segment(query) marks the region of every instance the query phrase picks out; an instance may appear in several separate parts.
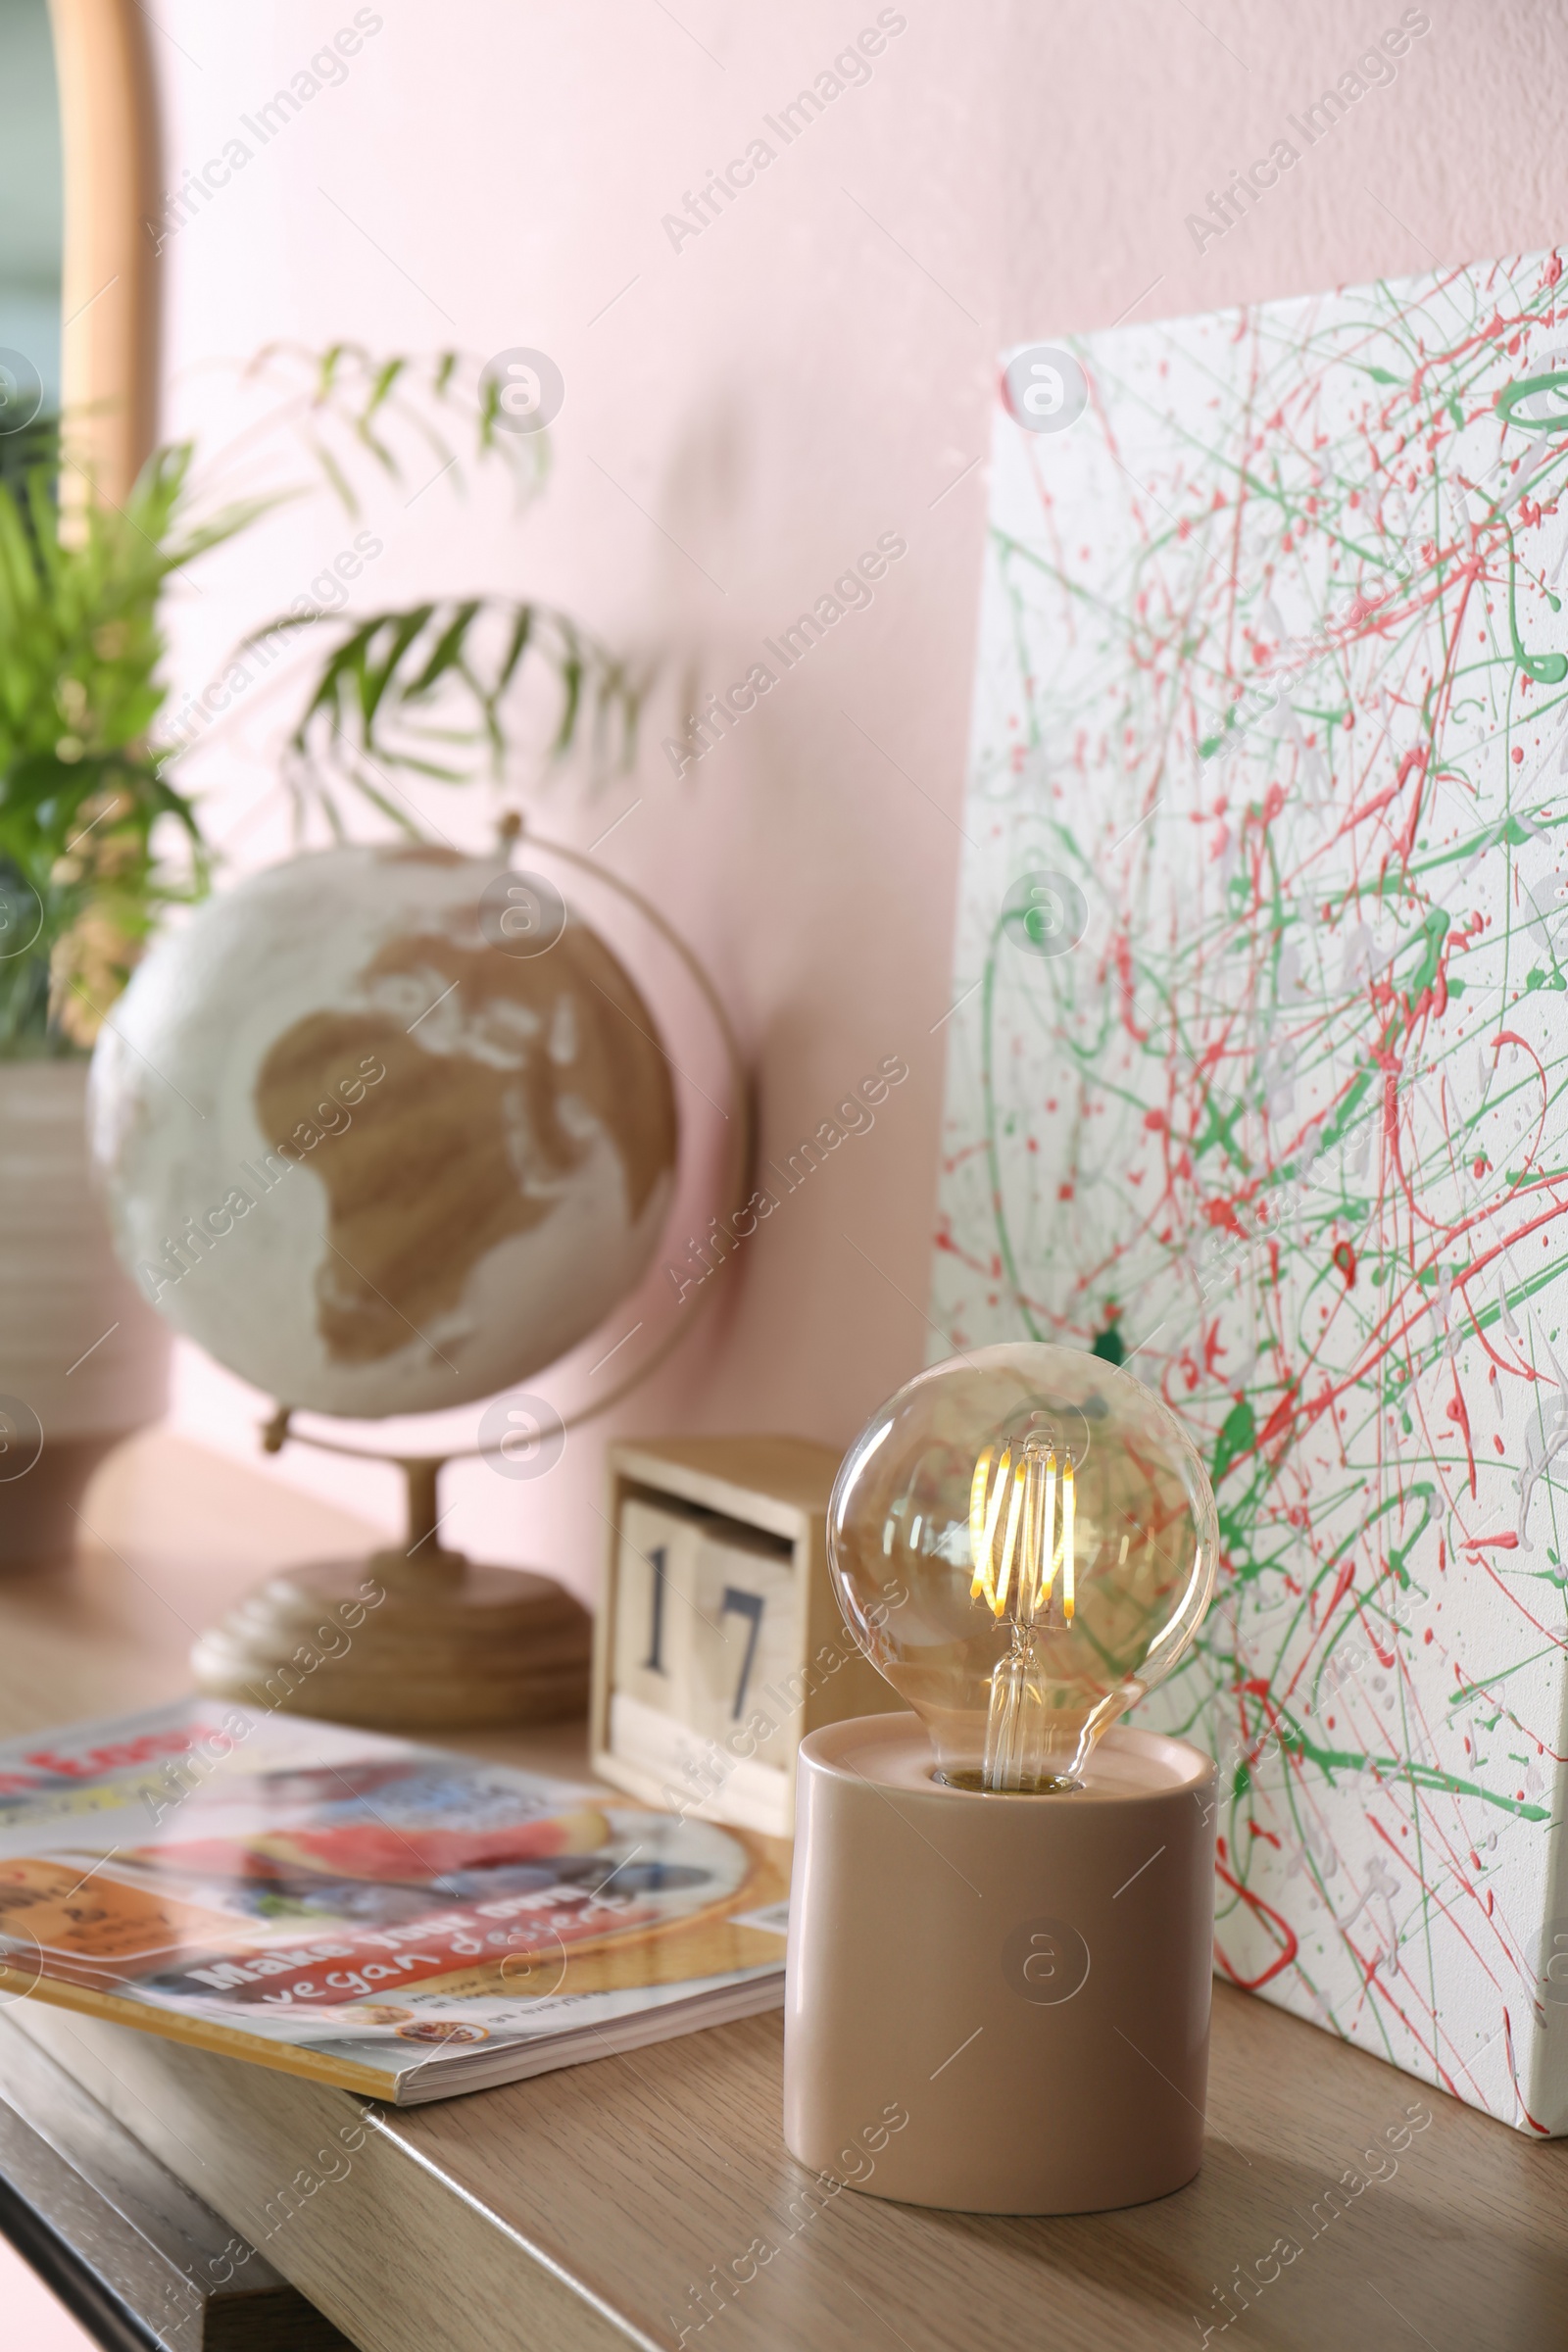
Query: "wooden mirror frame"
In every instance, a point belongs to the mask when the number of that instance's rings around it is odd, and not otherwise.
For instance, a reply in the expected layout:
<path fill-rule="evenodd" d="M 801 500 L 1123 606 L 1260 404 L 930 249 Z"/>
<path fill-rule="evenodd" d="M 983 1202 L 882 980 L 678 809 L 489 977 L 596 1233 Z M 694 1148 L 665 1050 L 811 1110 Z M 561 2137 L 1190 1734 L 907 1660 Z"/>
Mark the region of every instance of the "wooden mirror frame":
<path fill-rule="evenodd" d="M 151 223 L 158 205 L 159 143 L 155 93 L 142 18 L 133 0 L 49 0 L 61 111 L 64 182 L 64 248 L 62 281 L 62 412 L 68 420 L 73 456 L 112 502 L 122 499 L 154 443 L 157 392 L 158 276 Z"/>

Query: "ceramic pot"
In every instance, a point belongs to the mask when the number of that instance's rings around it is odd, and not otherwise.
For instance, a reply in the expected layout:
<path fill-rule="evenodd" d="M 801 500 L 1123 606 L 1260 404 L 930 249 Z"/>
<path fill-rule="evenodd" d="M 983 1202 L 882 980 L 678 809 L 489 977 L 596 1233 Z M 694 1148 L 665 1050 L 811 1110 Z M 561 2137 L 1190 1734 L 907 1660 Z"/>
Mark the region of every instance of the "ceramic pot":
<path fill-rule="evenodd" d="M 168 1400 L 170 1339 L 166 1327 L 121 1268 L 113 1252 L 105 1213 L 90 1177 L 85 1132 L 86 1060 L 0 1063 L 0 1567 L 67 1559 L 75 1548 L 81 1494 L 92 1471 L 118 1442 L 163 1415 Z"/>

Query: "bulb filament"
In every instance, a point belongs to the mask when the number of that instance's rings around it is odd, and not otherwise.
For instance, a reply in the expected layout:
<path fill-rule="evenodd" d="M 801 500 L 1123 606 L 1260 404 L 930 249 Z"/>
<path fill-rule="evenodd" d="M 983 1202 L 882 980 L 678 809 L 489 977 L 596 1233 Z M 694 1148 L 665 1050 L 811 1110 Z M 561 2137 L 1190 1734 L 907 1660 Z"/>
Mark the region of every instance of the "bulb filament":
<path fill-rule="evenodd" d="M 1032 1435 L 1017 1445 L 984 1448 L 975 1464 L 970 1495 L 971 1596 L 1010 1626 L 1010 1649 L 992 1672 L 983 1779 L 986 1788 L 1018 1791 L 1072 1786 L 1071 1780 L 1050 1770 L 1051 1733 L 1047 1687 L 1035 1644 L 1036 1628 L 1061 1630 L 1071 1626 L 1075 1612 L 1075 1477 L 1070 1456 L 1058 1463 L 1054 1446 Z"/>
<path fill-rule="evenodd" d="M 970 1501 L 972 1576 L 971 1597 L 983 1599 L 998 1619 L 1007 1615 L 1016 1628 L 1030 1628 L 1043 1617 L 1051 1623 L 1054 1594 L 1057 1599 L 1060 1624 L 1070 1625 L 1075 1614 L 1075 1477 L 1070 1456 L 1059 1467 L 1054 1449 L 1032 1436 L 1016 1446 L 1004 1445 L 998 1459 L 989 1446 L 981 1453 L 974 1468 Z"/>

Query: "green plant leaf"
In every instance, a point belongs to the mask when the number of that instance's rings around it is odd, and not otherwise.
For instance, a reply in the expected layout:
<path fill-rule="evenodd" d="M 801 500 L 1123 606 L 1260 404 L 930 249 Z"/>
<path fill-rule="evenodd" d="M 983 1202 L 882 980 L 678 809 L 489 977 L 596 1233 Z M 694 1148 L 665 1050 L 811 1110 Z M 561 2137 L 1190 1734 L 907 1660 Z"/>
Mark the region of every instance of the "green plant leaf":
<path fill-rule="evenodd" d="M 316 674 L 290 745 L 290 778 L 300 807 L 332 805 L 340 786 L 366 791 L 363 761 L 450 784 L 466 783 L 484 768 L 499 778 L 517 739 L 520 704 L 534 681 L 554 680 L 559 702 L 545 740 L 550 762 L 585 747 L 598 767 L 627 763 L 635 749 L 637 716 L 646 686 L 625 663 L 553 607 L 471 596 L 341 620 L 336 639 Z M 473 748 L 475 758 L 466 764 L 429 758 L 426 745 Z"/>

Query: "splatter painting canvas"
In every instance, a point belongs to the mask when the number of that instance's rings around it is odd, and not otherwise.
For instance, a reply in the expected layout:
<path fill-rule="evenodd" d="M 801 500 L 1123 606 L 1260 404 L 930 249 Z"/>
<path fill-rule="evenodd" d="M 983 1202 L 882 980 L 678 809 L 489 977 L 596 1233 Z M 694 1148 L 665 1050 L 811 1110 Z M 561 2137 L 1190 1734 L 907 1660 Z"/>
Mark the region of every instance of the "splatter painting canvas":
<path fill-rule="evenodd" d="M 1227 1977 L 1529 2132 L 1568 2132 L 1568 1897 L 1563 1832 L 1568 1585 L 1568 291 L 1553 254 L 1028 348 L 1008 359 L 997 419 L 949 1067 L 933 1315 L 954 1348 L 1029 1335 L 1099 1349 L 1157 1388 L 1193 1430 L 1210 1465 L 1224 1531 L 1220 1591 L 1196 1652 L 1146 1711 L 1222 1758 L 1216 1966 Z"/>

